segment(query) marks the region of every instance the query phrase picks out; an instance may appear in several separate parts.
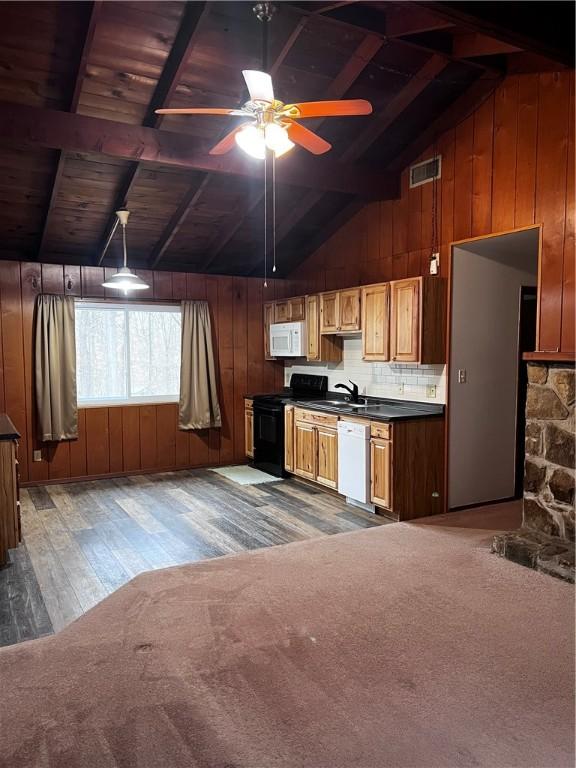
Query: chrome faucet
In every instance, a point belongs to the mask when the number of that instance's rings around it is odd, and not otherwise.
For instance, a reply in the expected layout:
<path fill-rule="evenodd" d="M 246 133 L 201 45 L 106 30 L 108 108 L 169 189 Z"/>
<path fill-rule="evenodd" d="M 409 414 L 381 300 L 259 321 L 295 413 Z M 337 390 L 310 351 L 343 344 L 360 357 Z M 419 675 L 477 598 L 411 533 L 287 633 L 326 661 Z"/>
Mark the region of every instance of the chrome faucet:
<path fill-rule="evenodd" d="M 353 382 L 349 380 L 353 387 L 348 387 L 347 385 L 340 383 L 336 384 L 335 388 L 343 389 L 349 392 L 350 398 L 349 396 L 349 401 L 353 403 L 359 403 L 359 390 L 358 385 Z"/>

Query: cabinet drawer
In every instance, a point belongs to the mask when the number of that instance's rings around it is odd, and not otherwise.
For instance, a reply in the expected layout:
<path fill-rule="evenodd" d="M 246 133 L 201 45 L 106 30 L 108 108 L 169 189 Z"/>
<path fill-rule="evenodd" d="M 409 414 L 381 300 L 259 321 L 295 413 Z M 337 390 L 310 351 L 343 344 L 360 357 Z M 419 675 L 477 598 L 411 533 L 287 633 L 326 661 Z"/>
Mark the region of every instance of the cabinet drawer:
<path fill-rule="evenodd" d="M 390 424 L 379 423 L 371 422 L 371 437 L 376 438 L 386 439 L 390 439 L 392 435 L 392 429 Z"/>
<path fill-rule="evenodd" d="M 326 426 L 331 426 L 336 428 L 338 420 L 338 416 L 329 414 L 324 414 L 296 408 L 295 411 L 295 420 L 298 421 Z"/>

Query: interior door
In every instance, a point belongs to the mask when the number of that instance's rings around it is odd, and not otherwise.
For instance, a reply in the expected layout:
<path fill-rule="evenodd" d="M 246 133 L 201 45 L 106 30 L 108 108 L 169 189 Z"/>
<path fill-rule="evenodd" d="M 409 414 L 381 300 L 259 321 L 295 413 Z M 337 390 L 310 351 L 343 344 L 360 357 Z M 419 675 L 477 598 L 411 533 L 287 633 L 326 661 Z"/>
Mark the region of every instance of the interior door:
<path fill-rule="evenodd" d="M 317 482 L 333 488 L 337 488 L 338 482 L 338 436 L 336 430 L 323 427 L 317 427 L 317 467 L 316 478 Z"/>
<path fill-rule="evenodd" d="M 364 360 L 385 361 L 389 360 L 389 284 L 382 284 L 363 288 L 362 293 L 362 356 Z"/>
<path fill-rule="evenodd" d="M 294 448 L 294 473 L 312 480 L 316 480 L 316 441 L 317 431 L 315 427 L 303 422 L 296 422 L 294 432 L 295 447 Z"/>
<path fill-rule="evenodd" d="M 360 329 L 360 289 L 352 289 L 339 292 L 339 320 L 338 325 L 340 331 L 356 331 Z"/>
<path fill-rule="evenodd" d="M 400 362 L 418 362 L 420 357 L 419 341 L 420 337 L 420 278 L 392 282 L 391 287 L 391 359 Z"/>

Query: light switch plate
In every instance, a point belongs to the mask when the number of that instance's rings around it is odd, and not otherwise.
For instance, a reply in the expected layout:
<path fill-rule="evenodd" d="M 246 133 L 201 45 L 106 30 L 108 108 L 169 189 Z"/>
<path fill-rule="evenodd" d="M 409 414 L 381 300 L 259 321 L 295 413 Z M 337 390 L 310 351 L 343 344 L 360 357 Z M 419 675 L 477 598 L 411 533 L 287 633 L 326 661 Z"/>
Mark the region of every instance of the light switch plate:
<path fill-rule="evenodd" d="M 466 369 L 459 369 L 458 372 L 458 383 L 462 384 L 466 383 L 467 377 L 467 373 Z"/>
<path fill-rule="evenodd" d="M 33 461 L 36 462 L 41 462 L 42 460 L 42 451 L 40 450 L 34 450 L 33 453 Z"/>

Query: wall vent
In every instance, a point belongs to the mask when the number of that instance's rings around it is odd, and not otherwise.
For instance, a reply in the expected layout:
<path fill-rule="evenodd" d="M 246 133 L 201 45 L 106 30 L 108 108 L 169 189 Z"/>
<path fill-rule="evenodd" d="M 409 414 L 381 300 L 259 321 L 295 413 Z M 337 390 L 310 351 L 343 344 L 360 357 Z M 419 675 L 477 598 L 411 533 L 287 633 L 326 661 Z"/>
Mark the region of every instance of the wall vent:
<path fill-rule="evenodd" d="M 415 164 L 410 167 L 410 188 L 416 187 L 441 177 L 441 156 L 439 155 L 419 163 Z"/>

